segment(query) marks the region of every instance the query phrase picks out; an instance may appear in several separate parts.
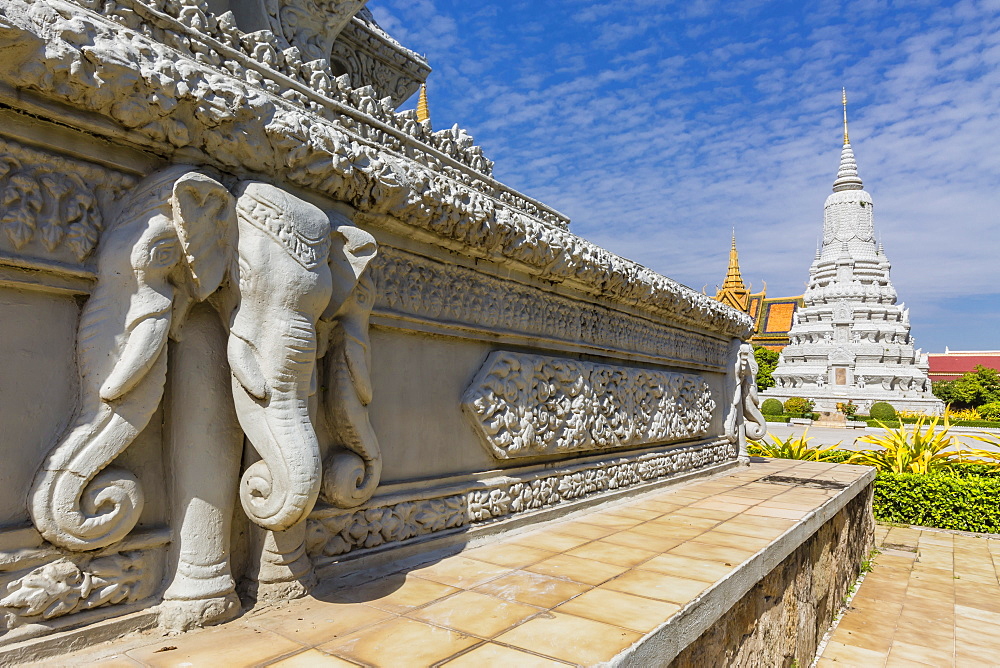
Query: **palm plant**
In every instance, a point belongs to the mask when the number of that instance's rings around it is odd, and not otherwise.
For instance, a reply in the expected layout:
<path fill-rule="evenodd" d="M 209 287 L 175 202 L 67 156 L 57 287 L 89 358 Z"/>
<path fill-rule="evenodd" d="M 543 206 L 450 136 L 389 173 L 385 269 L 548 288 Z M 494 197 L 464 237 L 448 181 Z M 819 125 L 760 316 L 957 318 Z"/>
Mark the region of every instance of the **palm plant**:
<path fill-rule="evenodd" d="M 775 458 L 814 461 L 840 461 L 842 457 L 839 453 L 838 449 L 840 442 L 832 446 L 816 448 L 809 446 L 808 442 L 814 439 L 807 436 L 808 428 L 799 436 L 791 435 L 783 440 L 773 435 L 769 434 L 772 443 L 761 441 L 751 441 L 748 445 L 748 450 L 751 455 Z"/>
<path fill-rule="evenodd" d="M 950 424 L 946 415 L 942 429 L 938 430 L 939 418 L 935 417 L 928 421 L 922 417 L 909 430 L 908 425 L 901 425 L 897 428 L 890 428 L 881 423 L 883 435 L 866 435 L 858 440 L 881 447 L 881 449 L 860 451 L 851 456 L 847 463 L 873 466 L 882 472 L 927 474 L 954 471 L 956 466 L 971 464 L 981 464 L 1000 466 L 1000 453 L 976 449 L 957 449 L 955 437 L 949 434 Z"/>

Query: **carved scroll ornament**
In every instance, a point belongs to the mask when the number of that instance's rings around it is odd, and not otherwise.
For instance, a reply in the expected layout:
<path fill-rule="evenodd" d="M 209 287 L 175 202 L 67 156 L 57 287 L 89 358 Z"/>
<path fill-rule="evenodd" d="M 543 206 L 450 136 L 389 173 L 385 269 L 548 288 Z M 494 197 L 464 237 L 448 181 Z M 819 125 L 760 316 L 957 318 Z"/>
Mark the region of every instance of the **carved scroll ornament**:
<path fill-rule="evenodd" d="M 731 405 L 726 421 L 726 434 L 729 441 L 738 445 L 740 463 L 749 464 L 749 457 L 747 449 L 747 439 L 760 440 L 767 434 L 767 423 L 760 409 L 760 402 L 757 389 L 756 378 L 759 368 L 751 345 L 743 342 L 736 351 L 736 358 L 731 372 Z"/>
<path fill-rule="evenodd" d="M 488 451 L 500 459 L 657 444 L 701 437 L 708 434 L 715 405 L 710 389 L 700 375 L 614 366 L 571 359 L 499 351 L 491 354 L 463 396 L 462 407 L 472 420 Z"/>

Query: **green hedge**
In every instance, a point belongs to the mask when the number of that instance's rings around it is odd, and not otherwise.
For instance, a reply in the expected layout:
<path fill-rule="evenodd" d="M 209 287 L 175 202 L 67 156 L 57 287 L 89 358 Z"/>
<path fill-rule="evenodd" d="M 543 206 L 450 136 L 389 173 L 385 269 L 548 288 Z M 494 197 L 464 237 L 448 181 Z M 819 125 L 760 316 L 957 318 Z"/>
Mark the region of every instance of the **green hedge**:
<path fill-rule="evenodd" d="M 949 423 L 953 427 L 988 428 L 1000 428 L 1000 422 L 979 420 L 960 420 Z M 893 420 L 880 421 L 887 427 L 892 428 L 898 428 L 901 424 L 916 424 L 919 418 L 911 418 L 906 417 Z M 867 422 L 868 426 L 873 427 L 880 427 L 879 421 L 874 420 L 869 417 L 862 416 L 857 418 Z M 939 422 L 939 426 L 943 426 L 943 422 Z"/>
<path fill-rule="evenodd" d="M 996 475 L 979 475 L 974 471 L 958 475 L 942 474 L 930 475 L 879 473 L 875 481 L 873 507 L 875 517 L 880 521 L 986 533 L 1000 533 L 1000 478 Z"/>
<path fill-rule="evenodd" d="M 763 414 L 766 421 L 769 422 L 775 422 L 788 423 L 791 418 L 785 415 L 777 415 Z"/>

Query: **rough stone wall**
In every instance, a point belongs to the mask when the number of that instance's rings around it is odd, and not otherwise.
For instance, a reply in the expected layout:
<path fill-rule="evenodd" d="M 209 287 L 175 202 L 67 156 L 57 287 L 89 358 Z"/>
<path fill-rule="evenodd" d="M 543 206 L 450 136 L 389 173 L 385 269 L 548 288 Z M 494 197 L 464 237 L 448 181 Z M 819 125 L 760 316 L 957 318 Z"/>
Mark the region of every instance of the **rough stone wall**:
<path fill-rule="evenodd" d="M 858 574 L 860 565 L 874 547 L 874 521 L 871 510 L 872 488 L 870 484 L 865 491 L 854 499 L 762 580 L 712 626 L 680 653 L 670 665 L 675 668 L 702 668 L 706 666 L 809 666 L 818 646 Z"/>

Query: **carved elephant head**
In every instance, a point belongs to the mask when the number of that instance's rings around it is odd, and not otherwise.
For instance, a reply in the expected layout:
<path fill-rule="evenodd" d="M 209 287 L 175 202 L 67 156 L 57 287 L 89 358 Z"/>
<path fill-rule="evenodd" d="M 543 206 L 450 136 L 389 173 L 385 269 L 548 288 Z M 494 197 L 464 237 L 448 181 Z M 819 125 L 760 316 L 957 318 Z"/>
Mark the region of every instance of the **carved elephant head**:
<path fill-rule="evenodd" d="M 188 167 L 173 167 L 146 178 L 124 203 L 101 243 L 97 285 L 83 312 L 78 333 L 81 408 L 74 425 L 50 453 L 36 477 L 28 506 L 37 528 L 51 543 L 78 550 L 98 548 L 120 540 L 134 527 L 142 508 L 143 495 L 133 474 L 107 467 L 143 430 L 162 399 L 167 367 L 167 338 L 179 338 L 184 317 L 192 304 L 211 298 L 229 332 L 227 351 L 235 409 L 241 427 L 261 459 L 245 471 L 239 491 L 243 508 L 255 524 L 282 532 L 305 519 L 319 495 L 322 473 L 319 442 L 309 400 L 317 392 L 317 362 L 332 337 L 335 352 L 327 356 L 336 396 L 326 401 L 328 416 L 337 450 L 328 462 L 332 478 L 327 496 L 337 505 L 356 505 L 369 497 L 378 483 L 382 461 L 364 407 L 370 400 L 367 321 L 373 291 L 365 270 L 375 253 L 374 238 L 349 224 L 333 230 L 327 213 L 274 185 L 251 181 L 240 184 L 235 198 L 220 182 Z"/>
<path fill-rule="evenodd" d="M 205 299 L 224 282 L 235 248 L 234 199 L 221 183 L 186 166 L 174 166 L 146 178 L 121 204 L 120 211 L 105 234 L 99 251 L 97 284 L 82 313 L 78 330 L 79 412 L 73 425 L 48 455 L 33 482 L 28 507 L 36 527 L 49 542 L 74 550 L 95 549 L 121 540 L 134 526 L 142 510 L 143 494 L 133 474 L 108 466 L 146 426 L 162 398 L 167 362 L 167 339 L 192 303 Z"/>

